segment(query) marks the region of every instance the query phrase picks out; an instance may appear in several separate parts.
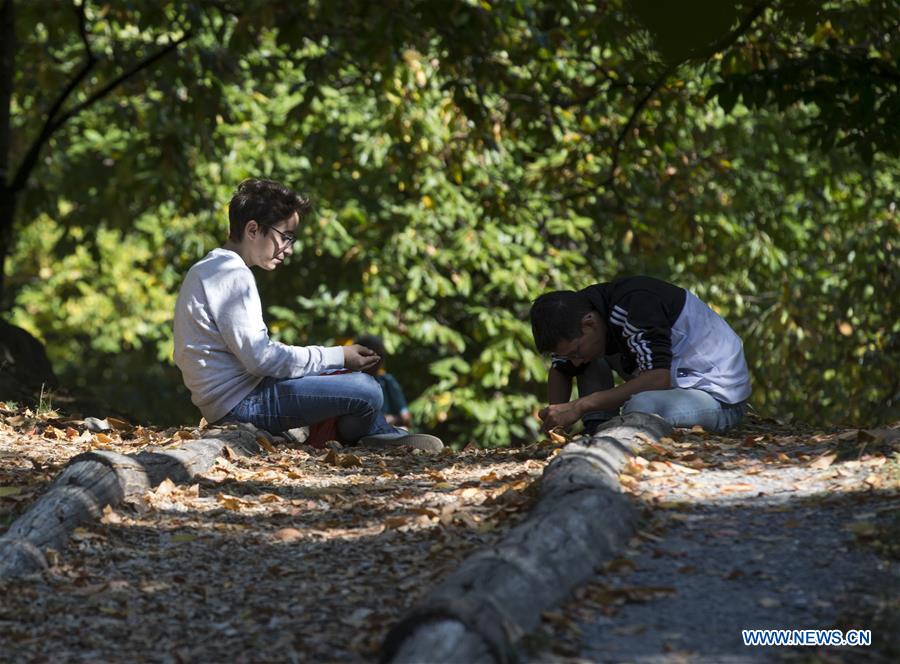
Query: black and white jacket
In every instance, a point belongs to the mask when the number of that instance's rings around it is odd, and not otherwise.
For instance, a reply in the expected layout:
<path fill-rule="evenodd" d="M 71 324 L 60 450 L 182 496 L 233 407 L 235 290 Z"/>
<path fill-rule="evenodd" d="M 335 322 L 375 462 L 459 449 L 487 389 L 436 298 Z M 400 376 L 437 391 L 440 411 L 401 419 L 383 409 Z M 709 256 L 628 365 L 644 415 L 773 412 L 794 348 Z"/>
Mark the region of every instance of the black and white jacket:
<path fill-rule="evenodd" d="M 670 369 L 672 387 L 700 389 L 710 393 L 722 402 L 733 404 L 745 401 L 750 396 L 750 378 L 740 338 L 723 319 L 692 293 L 675 285 L 651 277 L 635 276 L 590 286 L 582 291 L 607 323 L 606 355 L 621 355 L 623 372 L 631 375 L 654 369 Z M 564 359 L 554 358 L 552 366 L 567 375 L 574 376 L 584 371 L 584 365 L 577 367 Z"/>

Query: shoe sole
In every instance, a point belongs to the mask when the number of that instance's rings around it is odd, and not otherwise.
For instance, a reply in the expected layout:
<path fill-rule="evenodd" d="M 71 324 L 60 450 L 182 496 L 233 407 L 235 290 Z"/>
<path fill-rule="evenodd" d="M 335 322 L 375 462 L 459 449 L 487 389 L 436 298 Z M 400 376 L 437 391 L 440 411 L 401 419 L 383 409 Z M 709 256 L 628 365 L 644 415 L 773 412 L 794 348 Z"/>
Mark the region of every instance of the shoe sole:
<path fill-rule="evenodd" d="M 426 434 L 409 434 L 404 436 L 391 439 L 385 439 L 370 437 L 365 437 L 360 440 L 359 444 L 365 447 L 373 449 L 385 449 L 400 446 L 404 446 L 432 453 L 438 453 L 442 451 L 444 446 L 441 440 L 434 436 Z"/>

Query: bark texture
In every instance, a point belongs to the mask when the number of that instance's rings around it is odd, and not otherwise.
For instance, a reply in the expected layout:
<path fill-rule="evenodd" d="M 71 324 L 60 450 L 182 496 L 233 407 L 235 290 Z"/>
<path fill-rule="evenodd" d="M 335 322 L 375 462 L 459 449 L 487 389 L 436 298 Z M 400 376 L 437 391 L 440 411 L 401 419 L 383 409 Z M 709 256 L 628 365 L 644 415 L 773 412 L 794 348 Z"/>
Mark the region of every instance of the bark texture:
<path fill-rule="evenodd" d="M 514 643 L 537 626 L 542 612 L 564 600 L 572 590 L 592 577 L 596 566 L 618 554 L 632 534 L 639 514 L 621 490 L 617 477 L 624 463 L 648 440 L 656 440 L 672 431 L 670 425 L 657 416 L 635 413 L 612 420 L 592 437 L 571 442 L 545 469 L 537 502 L 527 520 L 509 532 L 499 544 L 474 554 L 432 591 L 388 634 L 382 649 L 382 662 L 506 662 L 512 660 Z"/>
<path fill-rule="evenodd" d="M 100 451 L 86 453 L 74 457 L 46 493 L 0 537 L 0 579 L 24 575 L 40 571 L 47 566 L 43 550 L 50 548 L 60 548 L 74 529 L 87 520 L 99 518 L 107 505 L 115 505 L 138 496 L 167 479 L 177 483 L 185 483 L 196 475 L 209 469 L 226 446 L 239 455 L 257 454 L 260 450 L 254 434 L 245 430 L 217 430 L 208 431 L 202 439 L 192 440 L 177 448 L 151 450 L 129 455 Z"/>

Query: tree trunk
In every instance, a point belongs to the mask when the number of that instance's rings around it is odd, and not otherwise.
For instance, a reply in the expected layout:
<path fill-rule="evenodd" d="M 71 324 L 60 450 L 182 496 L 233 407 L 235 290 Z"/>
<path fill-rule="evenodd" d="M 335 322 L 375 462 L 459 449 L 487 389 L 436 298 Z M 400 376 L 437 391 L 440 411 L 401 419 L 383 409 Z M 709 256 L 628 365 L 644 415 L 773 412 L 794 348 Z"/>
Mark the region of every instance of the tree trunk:
<path fill-rule="evenodd" d="M 10 171 L 11 157 L 11 109 L 15 63 L 15 53 L 16 45 L 14 23 L 14 0 L 0 0 L 0 77 L 0 311 L 5 311 L 8 307 L 4 297 L 5 273 L 5 261 L 12 249 L 12 230 L 16 204 L 16 194 L 12 188 L 12 175 Z"/>
<path fill-rule="evenodd" d="M 541 613 L 565 599 L 573 589 L 593 577 L 596 567 L 621 551 L 634 531 L 638 512 L 621 490 L 617 477 L 626 460 L 648 440 L 657 440 L 673 429 L 658 416 L 636 413 L 613 419 L 593 436 L 570 443 L 544 470 L 538 501 L 526 521 L 511 530 L 499 544 L 474 554 L 420 602 L 387 636 L 382 651 L 382 662 L 507 662 L 514 658 L 513 645 L 539 624 Z"/>
<path fill-rule="evenodd" d="M 0 537 L 0 579 L 30 574 L 47 567 L 43 549 L 60 548 L 73 530 L 86 520 L 99 518 L 104 508 L 138 496 L 167 479 L 184 484 L 198 474 L 208 470 L 227 445 L 238 454 L 245 456 L 259 453 L 260 448 L 253 433 L 238 429 L 226 431 L 210 430 L 207 437 L 191 441 L 176 449 L 160 449 L 125 455 L 109 452 L 91 452 L 74 457 L 47 492 Z"/>

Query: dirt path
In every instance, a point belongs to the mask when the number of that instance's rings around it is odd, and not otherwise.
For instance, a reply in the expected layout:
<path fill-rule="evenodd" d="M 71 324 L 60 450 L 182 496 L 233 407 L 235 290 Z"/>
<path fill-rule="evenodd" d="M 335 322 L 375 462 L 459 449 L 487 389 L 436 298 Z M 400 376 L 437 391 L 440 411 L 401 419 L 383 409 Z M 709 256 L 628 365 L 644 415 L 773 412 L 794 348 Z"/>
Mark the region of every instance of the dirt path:
<path fill-rule="evenodd" d="M 403 451 L 325 450 L 281 446 L 262 457 L 223 459 L 193 486 L 160 485 L 138 502 L 104 515 L 102 522 L 77 530 L 67 548 L 50 556 L 52 567 L 44 576 L 0 583 L 0 661 L 220 662 L 371 661 L 385 633 L 424 592 L 476 549 L 495 542 L 524 515 L 552 445 L 516 450 L 450 452 L 435 457 Z M 522 645 L 526 661 L 768 661 L 793 651 L 743 647 L 740 629 L 769 627 L 870 628 L 877 643 L 897 634 L 873 620 L 883 596 L 896 597 L 900 548 L 900 468 L 896 431 L 816 431 L 756 421 L 727 438 L 680 430 L 630 465 L 620 480 L 636 500 L 646 505 L 644 526 L 625 555 L 614 561 L 568 605 L 547 614 L 543 627 Z M 176 444 L 196 431 L 161 431 L 128 427 L 101 437 L 49 413 L 40 417 L 0 410 L 0 533 L 43 490 L 70 457 L 91 448 L 133 453 L 151 444 Z M 818 650 L 822 662 L 853 661 L 876 650 Z"/>
<path fill-rule="evenodd" d="M 624 482 L 648 508 L 644 529 L 625 556 L 615 562 L 567 606 L 546 616 L 542 630 L 527 641 L 522 652 L 530 661 L 650 662 L 737 662 L 766 661 L 799 654 L 795 648 L 744 647 L 740 630 L 754 628 L 872 629 L 876 648 L 803 648 L 805 656 L 815 652 L 824 661 L 879 661 L 900 638 L 895 630 L 872 623 L 879 606 L 900 583 L 896 528 L 900 505 L 900 465 L 893 456 L 899 431 L 858 432 L 854 431 L 815 432 L 756 423 L 727 438 L 687 432 L 667 441 L 631 469 Z"/>
<path fill-rule="evenodd" d="M 333 453 L 304 446 L 280 447 L 261 457 L 222 459 L 193 486 L 176 486 L 166 481 L 137 503 L 105 514 L 102 522 L 76 530 L 67 548 L 50 557 L 52 568 L 42 577 L 0 583 L 0 661 L 209 662 L 372 661 L 385 634 L 417 597 L 473 550 L 495 541 L 528 510 L 529 488 L 542 471 L 549 449 L 450 452 L 437 457 L 402 449 L 389 452 L 345 449 Z M 78 422 L 7 414 L 0 425 L 0 515 L 5 527 L 32 501 L 72 455 L 97 447 L 132 453 L 150 444 L 176 444 L 196 431 L 157 431 L 128 428 L 103 436 L 90 435 Z"/>

